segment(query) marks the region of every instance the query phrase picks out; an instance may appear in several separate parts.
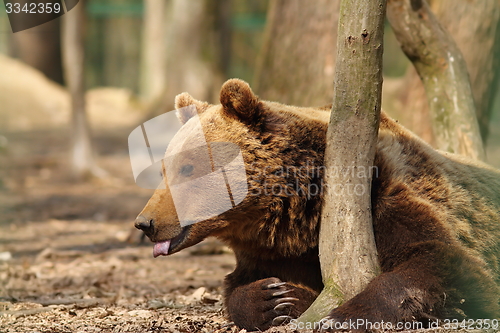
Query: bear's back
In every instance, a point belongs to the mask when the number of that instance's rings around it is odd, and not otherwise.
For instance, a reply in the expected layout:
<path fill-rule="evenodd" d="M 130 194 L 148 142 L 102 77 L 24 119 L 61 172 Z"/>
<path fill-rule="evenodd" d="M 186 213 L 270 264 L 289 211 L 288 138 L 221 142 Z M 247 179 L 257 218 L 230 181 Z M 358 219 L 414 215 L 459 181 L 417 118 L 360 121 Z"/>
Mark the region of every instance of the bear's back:
<path fill-rule="evenodd" d="M 383 113 L 381 119 L 375 164 L 380 177 L 384 179 L 384 187 L 380 194 L 390 201 L 390 188 L 402 186 L 413 196 L 442 216 L 443 228 L 448 232 L 450 237 L 456 241 L 468 252 L 473 256 L 482 258 L 492 270 L 498 284 L 500 285 L 500 171 L 484 163 L 458 155 L 439 151 L 434 149 Z"/>

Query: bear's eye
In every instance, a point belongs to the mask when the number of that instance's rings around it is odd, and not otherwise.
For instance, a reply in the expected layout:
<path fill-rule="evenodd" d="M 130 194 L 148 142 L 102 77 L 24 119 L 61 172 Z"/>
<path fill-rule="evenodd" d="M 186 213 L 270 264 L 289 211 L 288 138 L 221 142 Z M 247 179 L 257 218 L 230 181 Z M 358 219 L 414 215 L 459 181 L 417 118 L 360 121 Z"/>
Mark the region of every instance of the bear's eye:
<path fill-rule="evenodd" d="M 189 164 L 182 166 L 180 170 L 180 174 L 186 177 L 188 177 L 192 175 L 194 170 L 194 166 Z"/>

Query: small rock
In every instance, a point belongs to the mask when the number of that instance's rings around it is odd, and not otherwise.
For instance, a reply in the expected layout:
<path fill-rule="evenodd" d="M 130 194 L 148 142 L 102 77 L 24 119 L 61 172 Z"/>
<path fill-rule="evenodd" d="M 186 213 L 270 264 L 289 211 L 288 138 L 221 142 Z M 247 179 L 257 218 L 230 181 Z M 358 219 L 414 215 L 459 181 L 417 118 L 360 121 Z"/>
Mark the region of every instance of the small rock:
<path fill-rule="evenodd" d="M 118 241 L 122 242 L 126 242 L 129 236 L 130 232 L 128 231 L 123 230 L 121 231 L 116 232 L 115 237 Z"/>
<path fill-rule="evenodd" d="M 127 311 L 128 315 L 143 318 L 148 318 L 152 316 L 154 314 L 150 311 L 146 310 L 133 310 L 131 311 Z"/>
<path fill-rule="evenodd" d="M 167 302 L 166 302 L 162 300 L 157 299 L 153 299 L 148 302 L 148 308 L 153 309 L 158 309 L 163 308 L 168 306 Z"/>
<path fill-rule="evenodd" d="M 206 292 L 206 288 L 204 287 L 200 287 L 192 294 L 186 297 L 184 302 L 187 304 L 193 304 L 201 302 L 203 296 Z"/>
<path fill-rule="evenodd" d="M 207 293 L 205 293 L 202 297 L 201 301 L 206 304 L 214 304 L 218 302 L 219 300 L 220 299 L 215 296 Z"/>
<path fill-rule="evenodd" d="M 0 261 L 8 261 L 12 259 L 12 254 L 9 252 L 0 252 Z"/>

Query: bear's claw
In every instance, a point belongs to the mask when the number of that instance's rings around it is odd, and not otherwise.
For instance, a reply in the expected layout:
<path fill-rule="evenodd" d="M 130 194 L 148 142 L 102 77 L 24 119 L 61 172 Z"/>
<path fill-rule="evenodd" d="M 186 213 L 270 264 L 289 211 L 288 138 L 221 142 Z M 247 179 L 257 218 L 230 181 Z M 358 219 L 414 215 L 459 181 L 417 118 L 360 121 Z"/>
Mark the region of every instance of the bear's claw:
<path fill-rule="evenodd" d="M 293 318 L 287 315 L 282 315 L 277 317 L 272 320 L 272 324 L 273 326 L 277 326 L 281 325 L 287 321 L 292 319 Z"/>
<path fill-rule="evenodd" d="M 281 298 L 277 301 L 280 303 L 285 302 L 300 301 L 299 300 L 298 298 L 290 297 L 283 297 L 285 298 Z"/>
<path fill-rule="evenodd" d="M 294 306 L 294 303 L 288 302 L 283 302 L 285 303 L 281 303 L 275 306 L 274 309 L 275 311 L 279 311 L 282 310 L 287 309 L 288 306 Z"/>
<path fill-rule="evenodd" d="M 292 291 L 294 289 L 289 289 L 291 290 L 284 290 L 280 291 L 282 290 L 273 293 L 272 295 L 273 297 L 280 296 L 281 296 Z"/>
<path fill-rule="evenodd" d="M 286 282 L 279 282 L 277 283 L 273 283 L 269 284 L 264 287 L 266 289 L 271 289 L 280 287 L 286 284 Z"/>

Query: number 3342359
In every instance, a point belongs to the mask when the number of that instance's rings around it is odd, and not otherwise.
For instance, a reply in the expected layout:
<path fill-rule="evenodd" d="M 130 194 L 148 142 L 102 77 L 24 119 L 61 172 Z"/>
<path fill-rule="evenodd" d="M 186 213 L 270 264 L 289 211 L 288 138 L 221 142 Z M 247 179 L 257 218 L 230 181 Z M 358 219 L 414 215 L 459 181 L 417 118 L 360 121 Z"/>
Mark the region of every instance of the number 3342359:
<path fill-rule="evenodd" d="M 22 13 L 31 14 L 56 13 L 56 14 L 61 12 L 61 3 L 26 3 L 22 4 L 18 3 L 5 3 L 6 10 L 7 14 L 16 13 L 14 14 Z"/>

